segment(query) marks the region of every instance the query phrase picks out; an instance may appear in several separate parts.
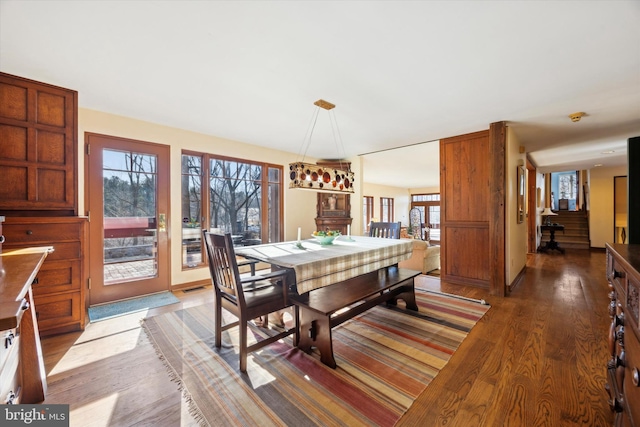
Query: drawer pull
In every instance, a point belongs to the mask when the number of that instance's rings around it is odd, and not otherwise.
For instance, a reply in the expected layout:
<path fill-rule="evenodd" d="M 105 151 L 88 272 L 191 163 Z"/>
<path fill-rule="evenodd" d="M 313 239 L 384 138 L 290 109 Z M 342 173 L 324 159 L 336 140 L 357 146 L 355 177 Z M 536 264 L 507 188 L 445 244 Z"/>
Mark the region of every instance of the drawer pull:
<path fill-rule="evenodd" d="M 5 238 L 4 235 L 0 235 L 0 244 L 4 243 L 5 242 Z"/>
<path fill-rule="evenodd" d="M 6 401 L 5 399 L 5 404 L 14 404 L 14 401 L 15 403 L 17 397 L 14 391 L 10 391 L 7 396 Z"/>
<path fill-rule="evenodd" d="M 26 233 L 27 235 L 31 235 L 33 234 L 32 230 L 27 230 Z M 615 278 L 615 273 L 614 276 Z"/>
<path fill-rule="evenodd" d="M 633 385 L 637 387 L 640 386 L 640 372 L 637 367 L 634 367 L 632 371 L 632 381 Z"/>
<path fill-rule="evenodd" d="M 29 309 L 30 305 L 28 301 L 23 301 L 23 305 L 21 307 L 22 310 L 25 311 Z"/>
<path fill-rule="evenodd" d="M 5 338 L 5 349 L 7 349 L 13 344 L 15 337 L 15 336 L 11 331 Z"/>

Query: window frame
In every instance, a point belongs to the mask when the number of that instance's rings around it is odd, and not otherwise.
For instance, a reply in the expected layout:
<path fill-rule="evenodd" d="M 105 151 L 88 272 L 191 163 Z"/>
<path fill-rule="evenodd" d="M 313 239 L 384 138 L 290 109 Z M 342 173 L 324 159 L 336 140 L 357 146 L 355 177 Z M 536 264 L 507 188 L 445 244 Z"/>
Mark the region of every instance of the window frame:
<path fill-rule="evenodd" d="M 234 162 L 253 165 L 261 167 L 260 198 L 261 202 L 260 213 L 260 239 L 264 242 L 269 242 L 272 226 L 269 222 L 269 215 L 273 211 L 268 194 L 275 184 L 279 193 L 276 219 L 278 226 L 275 237 L 282 242 L 284 238 L 284 207 L 284 169 L 282 165 L 265 162 L 191 150 L 181 150 L 181 166 L 184 156 L 200 157 L 201 161 L 200 177 L 201 181 L 200 190 L 200 216 L 199 229 L 211 230 L 211 205 L 210 194 L 211 172 L 210 164 L 212 160 L 216 160 Z M 191 265 L 185 263 L 185 258 L 181 259 L 181 266 L 183 271 L 207 266 L 203 243 L 200 238 L 201 262 Z M 185 175 L 181 168 L 181 218 L 183 215 L 182 206 L 184 202 L 182 180 Z M 272 169 L 277 169 L 278 181 L 270 181 Z M 181 230 L 181 244 L 184 248 L 184 232 Z M 183 225 L 182 230 L 186 229 Z"/>
<path fill-rule="evenodd" d="M 380 197 L 380 222 L 394 222 L 394 198 L 384 197 Z"/>

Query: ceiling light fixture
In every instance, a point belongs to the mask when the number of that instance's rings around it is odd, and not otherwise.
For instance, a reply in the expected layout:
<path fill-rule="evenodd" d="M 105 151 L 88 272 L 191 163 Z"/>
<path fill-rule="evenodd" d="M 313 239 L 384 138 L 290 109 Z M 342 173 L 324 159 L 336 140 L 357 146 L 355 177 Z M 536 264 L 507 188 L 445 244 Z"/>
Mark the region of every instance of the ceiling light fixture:
<path fill-rule="evenodd" d="M 304 160 L 307 150 L 310 145 L 318 115 L 322 108 L 328 112 L 331 124 L 336 147 L 338 147 L 338 139 L 342 148 L 342 156 L 345 156 L 344 149 L 335 116 L 332 111 L 336 105 L 321 99 L 313 103 L 317 106 L 315 107 L 308 133 L 308 138 L 303 144 L 302 160 L 289 164 L 290 174 L 289 189 L 307 189 L 319 191 L 346 193 L 354 193 L 354 174 L 350 169 L 350 162 L 344 162 L 339 160 L 328 162 L 321 162 L 317 164 L 305 163 Z M 339 168 L 334 167 L 337 164 Z M 327 163 L 331 163 L 330 167 Z"/>
<path fill-rule="evenodd" d="M 600 153 L 602 154 L 611 154 L 615 153 L 615 150 L 607 150 L 609 151 L 604 151 Z"/>
<path fill-rule="evenodd" d="M 587 116 L 585 112 L 575 112 L 577 113 L 570 114 L 569 117 L 572 121 L 573 122 L 579 122 L 583 116 Z"/>

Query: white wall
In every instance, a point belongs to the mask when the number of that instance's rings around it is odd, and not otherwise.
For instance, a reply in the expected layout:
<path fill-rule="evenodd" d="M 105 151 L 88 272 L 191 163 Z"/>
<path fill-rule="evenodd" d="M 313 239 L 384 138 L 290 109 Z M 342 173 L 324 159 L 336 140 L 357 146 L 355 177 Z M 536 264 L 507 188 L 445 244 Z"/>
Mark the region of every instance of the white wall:
<path fill-rule="evenodd" d="M 505 175 L 506 183 L 506 205 L 505 220 L 506 224 L 505 237 L 505 249 L 506 259 L 505 266 L 506 270 L 505 275 L 508 284 L 512 283 L 523 268 L 525 267 L 527 259 L 527 222 L 526 218 L 522 223 L 517 223 L 517 168 L 520 163 L 525 170 L 526 154 L 519 152 L 520 144 L 516 136 L 511 128 L 507 127 L 506 160 L 506 171 Z M 536 214 L 528 211 L 528 215 Z M 525 197 L 528 195 L 525 187 Z M 525 199 L 525 208 L 528 202 Z"/>
<path fill-rule="evenodd" d="M 199 268 L 182 271 L 181 244 L 181 152 L 185 149 L 251 160 L 256 160 L 283 165 L 284 169 L 285 188 L 284 201 L 285 240 L 294 240 L 297 236 L 297 228 L 301 227 L 302 236 L 308 236 L 315 230 L 316 204 L 316 191 L 288 190 L 288 163 L 301 160 L 295 154 L 256 146 L 207 135 L 87 109 L 80 108 L 78 113 L 79 117 L 79 209 L 82 214 L 85 210 L 84 189 L 84 152 L 85 132 L 102 134 L 168 145 L 170 146 L 170 180 L 171 208 L 169 229 L 171 246 L 171 284 L 176 285 L 206 279 L 210 276 L 207 268 Z M 361 180 L 352 197 L 352 209 L 361 205 Z M 360 160 L 357 158 L 351 161 L 357 182 L 361 177 Z M 308 158 L 304 161 L 313 162 L 317 160 Z"/>
<path fill-rule="evenodd" d="M 363 229 L 362 218 L 362 197 L 366 196 L 370 196 L 374 198 L 373 205 L 373 217 L 381 221 L 380 214 L 380 197 L 394 198 L 394 222 L 400 221 L 404 227 L 408 225 L 408 217 L 410 206 L 410 196 L 409 189 L 405 188 L 380 185 L 368 183 L 365 182 L 363 192 L 358 201 L 360 208 L 360 228 L 351 228 L 358 231 L 353 234 L 362 234 Z M 354 202 L 352 200 L 352 211 Z"/>
<path fill-rule="evenodd" d="M 614 241 L 614 176 L 627 176 L 627 166 L 619 166 L 621 167 L 599 168 L 593 168 L 589 170 L 589 188 L 590 192 L 589 197 L 589 224 L 591 247 L 598 248 L 605 248 L 605 243 L 609 243 Z"/>

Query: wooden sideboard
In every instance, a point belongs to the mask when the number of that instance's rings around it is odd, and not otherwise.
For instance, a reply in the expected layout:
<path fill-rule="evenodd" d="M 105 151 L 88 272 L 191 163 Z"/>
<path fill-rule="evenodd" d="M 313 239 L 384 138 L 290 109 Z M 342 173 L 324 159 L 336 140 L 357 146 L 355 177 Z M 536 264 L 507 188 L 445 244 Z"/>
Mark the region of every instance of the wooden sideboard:
<path fill-rule="evenodd" d="M 3 230 L 5 237 L 4 250 L 18 249 L 39 246 L 52 246 L 54 250 L 40 270 L 33 285 L 33 294 L 35 299 L 40 330 L 42 336 L 81 330 L 85 328 L 85 291 L 87 279 L 85 248 L 87 228 L 87 219 L 82 217 L 6 217 Z"/>
<path fill-rule="evenodd" d="M 46 246 L 12 251 L 5 251 L 0 254 L 0 334 L 2 334 L 2 344 L 0 348 L 0 404 L 39 403 L 45 399 L 47 385 L 33 297 L 31 285 L 51 248 Z"/>
<path fill-rule="evenodd" d="M 609 311 L 612 319 L 609 335 L 609 348 L 611 356 L 607 366 L 607 381 L 606 388 L 610 397 L 609 403 L 612 410 L 615 414 L 615 427 L 632 427 L 640 425 L 640 269 L 640 245 L 607 244 L 607 266 L 606 275 L 611 289 Z"/>

